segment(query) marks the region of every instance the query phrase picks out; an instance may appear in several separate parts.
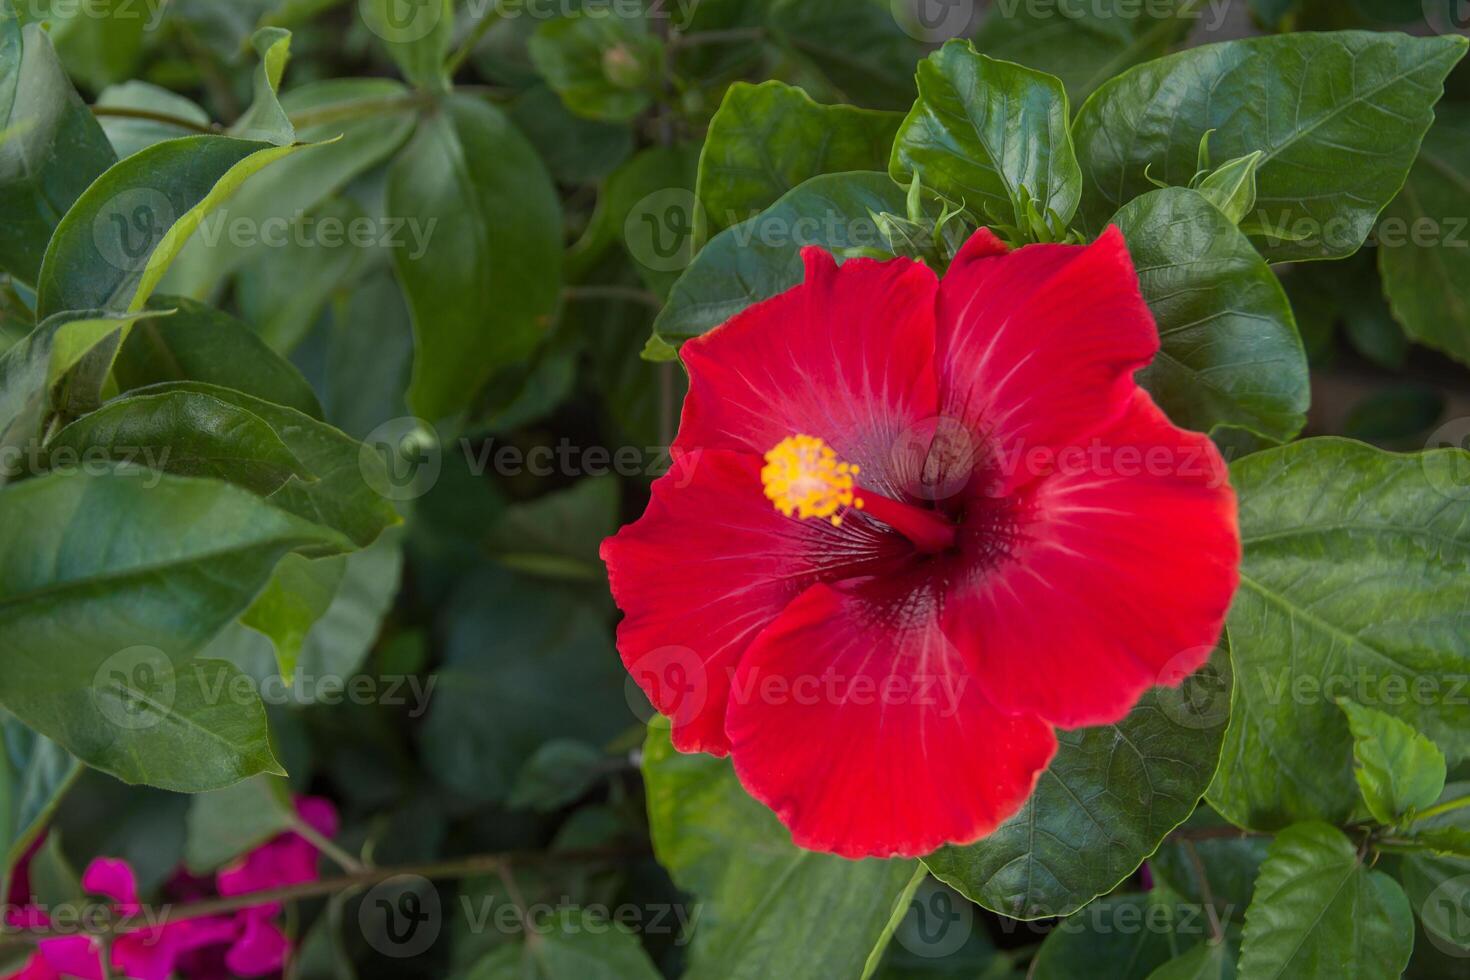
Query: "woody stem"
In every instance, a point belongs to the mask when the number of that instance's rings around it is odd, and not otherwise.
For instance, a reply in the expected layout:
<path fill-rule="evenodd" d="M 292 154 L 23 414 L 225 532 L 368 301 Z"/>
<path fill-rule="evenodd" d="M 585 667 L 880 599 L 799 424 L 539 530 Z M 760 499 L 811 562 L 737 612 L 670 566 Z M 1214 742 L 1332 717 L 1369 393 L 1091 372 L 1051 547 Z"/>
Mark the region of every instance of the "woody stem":
<path fill-rule="evenodd" d="M 862 488 L 857 488 L 853 496 L 862 503 L 862 512 L 887 525 L 905 536 L 920 550 L 927 553 L 937 553 L 953 547 L 957 532 L 956 526 L 936 511 L 892 500 Z"/>

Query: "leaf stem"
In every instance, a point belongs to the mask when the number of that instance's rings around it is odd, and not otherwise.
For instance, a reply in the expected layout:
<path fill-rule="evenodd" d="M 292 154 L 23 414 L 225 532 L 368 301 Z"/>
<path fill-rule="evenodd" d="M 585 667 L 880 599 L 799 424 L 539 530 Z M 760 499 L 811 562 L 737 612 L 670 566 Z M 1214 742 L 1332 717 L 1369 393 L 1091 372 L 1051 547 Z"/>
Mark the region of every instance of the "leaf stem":
<path fill-rule="evenodd" d="M 222 132 L 223 127 L 216 123 L 202 124 L 190 119 L 165 113 L 127 107 L 93 105 L 90 110 L 95 117 L 113 117 L 138 119 L 161 123 L 203 134 L 214 134 Z"/>
<path fill-rule="evenodd" d="M 568 300 L 575 301 L 598 300 L 620 300 L 639 303 L 649 306 L 655 310 L 661 309 L 663 304 L 654 293 L 634 287 L 611 285 L 585 285 L 569 287 L 563 290 L 563 296 Z"/>
<path fill-rule="evenodd" d="M 467 35 L 462 43 L 445 61 L 444 72 L 446 76 L 452 78 L 473 53 L 475 48 L 493 26 L 501 20 L 504 14 L 499 2 L 491 4 L 485 14 Z"/>
<path fill-rule="evenodd" d="M 1213 893 L 1204 864 L 1192 842 L 1187 839 L 1180 841 L 1181 846 L 1192 865 L 1199 883 L 1200 897 L 1204 904 L 1208 917 L 1213 941 L 1218 942 L 1223 939 L 1223 931 Z"/>
<path fill-rule="evenodd" d="M 369 867 L 354 857 L 303 819 L 297 814 L 293 820 L 293 830 L 333 861 L 346 872 L 357 874 L 365 872 Z"/>
<path fill-rule="evenodd" d="M 1464 796 L 1430 807 L 1418 813 L 1411 822 L 1412 825 L 1431 818 L 1439 816 L 1470 805 L 1470 796 Z"/>

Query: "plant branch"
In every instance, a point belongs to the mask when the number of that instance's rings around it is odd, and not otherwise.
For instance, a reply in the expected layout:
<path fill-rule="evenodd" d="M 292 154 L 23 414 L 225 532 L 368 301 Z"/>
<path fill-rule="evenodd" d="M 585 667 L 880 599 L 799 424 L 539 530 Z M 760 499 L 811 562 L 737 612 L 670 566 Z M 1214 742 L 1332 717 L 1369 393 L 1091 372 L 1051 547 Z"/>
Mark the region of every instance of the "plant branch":
<path fill-rule="evenodd" d="M 297 814 L 293 820 L 293 830 L 333 861 L 346 872 L 357 874 L 365 872 L 368 868 L 363 862 L 354 857 L 330 839 L 318 831 Z"/>
<path fill-rule="evenodd" d="M 173 126 L 204 134 L 218 134 L 224 128 L 215 123 L 202 124 L 194 120 L 165 113 L 119 106 L 107 106 L 93 105 L 90 110 L 95 117 L 115 117 L 145 120 Z"/>
<path fill-rule="evenodd" d="M 1170 833 L 1169 839 L 1181 842 L 1190 841 L 1220 839 L 1240 839 L 1258 837 L 1269 837 L 1275 835 L 1263 832 L 1247 830 L 1232 826 L 1221 826 L 1217 827 L 1195 827 L 1191 828 L 1181 827 Z"/>
<path fill-rule="evenodd" d="M 1418 813 L 1410 823 L 1411 826 L 1427 819 L 1439 816 L 1470 805 L 1470 796 L 1465 796 L 1432 806 Z"/>
<path fill-rule="evenodd" d="M 612 300 L 619 300 L 644 304 L 656 310 L 661 309 L 663 304 L 654 293 L 634 287 L 611 285 L 586 285 L 569 287 L 563 290 L 563 296 L 569 301 Z"/>
<path fill-rule="evenodd" d="M 763 28 L 736 28 L 695 32 L 687 34 L 671 33 L 667 45 L 672 49 L 676 49 L 713 44 L 732 43 L 764 40 L 767 36 L 767 31 Z"/>
<path fill-rule="evenodd" d="M 1217 942 L 1223 938 L 1223 932 L 1211 887 L 1205 867 L 1193 843 L 1188 840 L 1181 840 L 1181 846 L 1193 867 L 1199 884 L 1200 897 L 1205 906 L 1209 921 L 1213 940 Z"/>
<path fill-rule="evenodd" d="M 484 16 L 475 25 L 458 48 L 447 58 L 444 67 L 445 75 L 452 78 L 472 54 L 475 48 L 493 26 L 501 20 L 503 13 L 500 4 L 497 2 L 490 5 Z"/>

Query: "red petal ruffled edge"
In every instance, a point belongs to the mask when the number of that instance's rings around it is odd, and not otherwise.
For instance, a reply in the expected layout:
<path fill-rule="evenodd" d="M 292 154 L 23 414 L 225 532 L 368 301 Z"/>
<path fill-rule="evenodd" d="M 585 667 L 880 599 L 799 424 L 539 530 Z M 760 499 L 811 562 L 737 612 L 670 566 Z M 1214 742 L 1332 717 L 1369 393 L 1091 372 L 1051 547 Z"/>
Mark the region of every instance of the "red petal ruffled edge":
<path fill-rule="evenodd" d="M 890 559 L 897 544 L 890 536 L 873 534 L 859 522 L 847 522 L 839 529 L 824 521 L 803 521 L 785 517 L 773 508 L 761 491 L 760 458 L 740 453 L 709 451 L 676 457 L 672 470 L 654 483 L 650 504 L 642 517 L 602 543 L 600 554 L 607 567 L 613 599 L 625 615 L 617 629 L 617 645 L 626 668 L 656 708 L 671 719 L 673 743 L 681 751 L 726 755 L 729 747 L 723 724 L 731 674 L 750 643 L 806 587 L 825 576 L 863 574 L 867 563 Z"/>
<path fill-rule="evenodd" d="M 1147 687 L 1178 684 L 1206 661 L 1218 642 L 1238 582 L 1241 551 L 1234 495 L 1223 458 L 1208 437 L 1174 427 L 1143 389 L 1136 389 L 1124 416 L 1107 431 L 1057 452 L 1049 461 L 1055 471 L 1027 490 L 1026 512 L 1009 557 L 954 590 L 946 602 L 944 628 L 983 668 L 978 677 L 988 696 L 1005 710 L 1032 712 L 1063 728 L 1112 723 L 1127 715 Z"/>
<path fill-rule="evenodd" d="M 1024 463 L 1028 449 L 1061 445 L 1106 427 L 1126 410 L 1134 387 L 1133 373 L 1150 362 L 1160 347 L 1158 334 L 1121 232 L 1112 225 L 1092 245 L 1033 245 L 1011 252 L 987 229 L 980 229 L 963 247 L 939 286 L 937 358 L 943 412 L 985 436 L 992 451 L 1004 455 L 1002 494 L 1028 481 Z"/>
<path fill-rule="evenodd" d="M 685 452 L 716 448 L 762 455 L 785 438 L 798 433 L 820 437 L 848 462 L 861 466 L 883 490 L 894 450 L 906 432 L 937 413 L 934 313 L 938 282 L 931 269 L 911 260 L 849 259 L 839 266 L 829 252 L 810 246 L 801 252 L 806 272 L 803 283 L 755 305 L 706 334 L 686 342 L 680 353 L 691 379 L 675 448 Z"/>
<path fill-rule="evenodd" d="M 966 661 L 945 638 L 930 612 L 894 609 L 863 594 L 863 587 L 815 585 L 803 593 L 749 648 L 734 677 L 726 723 L 735 771 L 748 792 L 776 812 L 798 846 L 852 858 L 926 855 L 947 844 L 968 844 L 990 833 L 1024 804 L 1057 748 L 1053 730 L 1034 715 L 1005 715 L 988 700 Z"/>

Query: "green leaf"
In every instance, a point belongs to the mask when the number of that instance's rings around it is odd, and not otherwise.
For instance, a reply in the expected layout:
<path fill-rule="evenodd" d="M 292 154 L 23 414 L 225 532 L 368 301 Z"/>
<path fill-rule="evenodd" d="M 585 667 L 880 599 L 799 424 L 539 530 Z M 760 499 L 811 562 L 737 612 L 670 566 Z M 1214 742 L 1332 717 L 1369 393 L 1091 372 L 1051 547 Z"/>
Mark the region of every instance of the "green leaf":
<path fill-rule="evenodd" d="M 633 131 L 627 125 L 590 120 L 573 114 L 549 85 L 537 85 L 523 93 L 511 104 L 508 111 L 513 122 L 534 146 L 550 172 L 559 183 L 570 184 L 588 183 L 606 175 L 631 155 L 634 149 Z"/>
<path fill-rule="evenodd" d="M 1435 744 L 1408 724 L 1392 716 L 1345 699 L 1339 699 L 1338 704 L 1346 714 L 1354 743 L 1355 777 L 1369 811 L 1380 824 L 1392 825 L 1435 802 L 1443 791 L 1447 775 L 1444 755 Z"/>
<path fill-rule="evenodd" d="M 1069 3 L 1064 0 L 1027 0 L 1011 4 L 994 3 L 974 40 L 975 48 L 992 57 L 1017 63 L 1055 75 L 1063 81 L 1072 100 L 1079 104 L 1098 86 L 1125 69 L 1167 53 L 1205 13 L 1203 0 L 1167 0 L 1163 3 L 1132 4 L 1127 0 L 1095 0 L 1089 3 Z"/>
<path fill-rule="evenodd" d="M 1278 441 L 1290 440 L 1301 430 L 1310 398 L 1308 367 L 1288 299 L 1274 273 L 1229 218 L 1195 191 L 1172 188 L 1153 191 L 1131 202 L 1110 220 L 1125 234 L 1140 280 L 1141 289 L 1158 323 L 1162 350 L 1138 378 L 1175 423 L 1205 433 L 1221 425 L 1235 426 Z"/>
<path fill-rule="evenodd" d="M 1072 131 L 1087 180 L 1082 210 L 1085 223 L 1094 230 L 1121 206 L 1152 187 L 1147 175 L 1172 185 L 1187 185 L 1196 171 L 1200 141 L 1209 130 L 1211 153 L 1225 160 L 1262 150 L 1255 215 L 1244 225 L 1268 260 L 1341 258 L 1359 249 L 1380 211 L 1397 194 L 1430 121 L 1446 75 L 1464 53 L 1467 41 L 1461 37 L 1414 38 L 1393 34 L 1342 32 L 1292 34 L 1233 41 L 1191 49 L 1135 68 L 1099 87 L 1080 109 Z"/>
<path fill-rule="evenodd" d="M 242 116 L 229 128 L 230 135 L 244 139 L 257 140 L 285 147 L 296 141 L 295 130 L 277 94 L 290 54 L 292 35 L 290 31 L 275 27 L 263 27 L 251 38 L 251 45 L 260 59 L 254 78 L 254 100 Z"/>
<path fill-rule="evenodd" d="M 443 784 L 475 801 L 498 802 L 507 798 L 523 765 L 544 743 L 560 738 L 574 738 L 593 745 L 604 744 L 633 721 L 623 695 L 624 676 L 600 612 L 568 591 L 492 568 L 464 581 L 443 616 L 448 633 L 445 663 L 434 676 L 433 698 L 422 736 L 427 765 Z"/>
<path fill-rule="evenodd" d="M 1283 977 L 1322 976 L 1396 980 L 1407 966 L 1413 943 L 1413 922 L 1408 900 L 1398 884 L 1382 872 L 1365 869 L 1353 843 L 1338 830 L 1318 821 L 1291 826 L 1278 835 L 1262 868 L 1253 902 L 1247 913 L 1239 969 L 1240 980 L 1272 980 Z"/>
<path fill-rule="evenodd" d="M 191 798 L 187 815 L 185 859 L 189 871 L 197 875 L 207 874 L 293 827 L 297 817 L 290 801 L 287 783 L 277 778 L 264 775 L 241 781 L 230 787 L 200 794 Z"/>
<path fill-rule="evenodd" d="M 229 199 L 245 180 L 271 163 L 302 149 L 212 135 L 200 135 L 158 143 L 114 165 L 84 192 L 59 224 L 47 250 L 38 285 L 37 312 L 41 317 L 69 309 L 111 309 L 133 311 L 142 309 L 174 259 L 208 213 Z"/>
<path fill-rule="evenodd" d="M 914 66 L 925 53 L 919 42 L 902 29 L 888 0 L 769 0 L 768 23 L 778 43 L 814 68 L 829 83 L 831 97 L 823 101 L 842 101 L 882 109 L 904 110 L 912 103 Z"/>
<path fill-rule="evenodd" d="M 533 809 L 539 812 L 553 812 L 583 796 L 601 775 L 605 763 L 604 754 L 595 748 L 575 739 L 556 739 L 542 745 L 526 762 L 519 773 L 507 801 L 508 807 Z"/>
<path fill-rule="evenodd" d="M 454 6 L 452 0 L 427 0 L 403 6 L 398 0 L 361 0 L 359 7 L 364 23 L 372 33 L 379 37 L 407 80 L 418 87 L 432 91 L 448 91 L 449 81 L 444 70 L 445 60 L 454 31 Z"/>
<path fill-rule="evenodd" d="M 1228 657 L 1222 651 L 1180 688 L 1153 688 L 1124 720 L 1116 725 L 1057 732 L 1059 750 L 1023 809 L 986 838 L 965 847 L 946 847 L 923 859 L 931 873 L 982 906 L 1012 918 L 1027 919 L 1069 914 L 1116 887 L 1156 850 L 1167 834 L 1189 817 L 1213 774 L 1225 725 L 1230 685 Z"/>
<path fill-rule="evenodd" d="M 388 178 L 388 212 L 437 222 L 426 250 L 418 256 L 396 249 L 394 259 L 412 311 L 417 346 L 409 400 L 414 413 L 432 422 L 461 411 L 498 367 L 523 359 L 537 345 L 559 298 L 562 219 L 555 189 L 531 147 L 498 110 L 478 100 L 456 96 L 421 123 L 417 138 L 396 158 Z"/>
<path fill-rule="evenodd" d="M 20 859 L 45 828 L 60 801 L 82 769 L 76 759 L 55 743 L 10 717 L 0 718 L 0 734 L 3 738 L 0 755 L 0 886 L 9 895 L 9 878 Z"/>
<path fill-rule="evenodd" d="M 303 465 L 312 478 L 291 477 L 268 497 L 269 502 L 304 519 L 335 529 L 360 548 L 371 544 L 384 529 L 400 521 L 386 494 L 389 485 L 381 455 L 327 424 L 311 418 L 292 408 L 273 404 L 238 391 L 198 382 L 185 381 L 160 384 L 138 390 L 137 395 L 189 392 L 205 394 L 251 413 L 271 427 L 293 456 Z"/>
<path fill-rule="evenodd" d="M 1470 919 L 1464 912 L 1470 902 L 1470 855 L 1460 856 L 1422 851 L 1405 855 L 1402 860 L 1400 878 L 1423 927 L 1434 946 L 1458 959 L 1470 954 Z M 1470 836 L 1470 807 L 1461 807 L 1445 813 L 1430 817 L 1414 826 L 1414 836 L 1427 836 L 1432 841 L 1443 835 Z M 1440 802 L 1460 799 L 1470 794 L 1470 782 L 1459 782 L 1446 787 Z"/>
<path fill-rule="evenodd" d="M 397 533 L 390 529 L 370 546 L 345 556 L 345 571 L 325 612 L 311 624 L 302 641 L 298 658 L 294 696 L 300 702 L 323 700 L 344 690 L 361 667 L 380 631 L 397 595 L 403 563 L 402 544 Z M 396 683 L 401 679 L 385 666 L 382 678 L 388 683 Z M 412 705 L 409 711 L 422 710 L 420 706 Z"/>
<path fill-rule="evenodd" d="M 1154 877 L 1188 900 L 1204 903 L 1206 885 L 1221 921 L 1241 922 L 1250 903 L 1259 869 L 1266 856 L 1269 839 L 1263 836 L 1229 835 L 1221 833 L 1231 825 L 1203 805 L 1180 829 L 1185 832 L 1210 828 L 1220 836 L 1186 838 L 1180 835 L 1170 836 L 1149 859 L 1148 866 Z"/>
<path fill-rule="evenodd" d="M 48 242 L 62 217 L 93 180 L 117 160 L 105 134 L 70 83 L 45 32 L 36 23 L 20 27 L 10 0 L 0 5 L 0 132 L 7 136 L 0 140 L 0 215 L 0 268 L 27 283 L 36 283 Z"/>
<path fill-rule="evenodd" d="M 98 0 L 82 5 L 52 0 L 43 4 L 44 18 L 49 24 L 58 52 L 70 75 L 94 91 L 124 80 L 137 73 L 144 51 L 147 31 L 158 26 L 160 8 L 167 0 Z"/>
<path fill-rule="evenodd" d="M 9 454 L 0 467 L 0 482 L 20 474 L 12 471 L 21 453 L 29 456 L 40 449 L 40 440 L 47 421 L 66 399 L 58 389 L 64 379 L 72 372 L 98 348 L 112 343 L 119 331 L 142 316 L 97 312 L 60 313 L 44 321 L 30 334 L 0 354 L 0 449 Z"/>
<path fill-rule="evenodd" d="M 878 941 L 891 933 L 891 920 L 897 898 L 908 892 L 917 864 L 906 860 L 852 860 L 798 849 L 774 815 L 744 791 L 728 761 L 701 754 L 684 755 L 674 751 L 665 721 L 655 720 L 650 726 L 642 760 L 655 855 L 681 889 L 693 893 L 703 906 L 689 949 L 687 980 L 784 976 L 859 976 Z"/>
<path fill-rule="evenodd" d="M 9 638 L 6 671 L 0 675 L 0 702 L 20 719 L 93 766 L 123 779 L 185 792 L 218 788 L 259 772 L 280 771 L 269 748 L 263 707 L 253 689 L 239 690 L 243 677 L 229 665 L 188 659 L 207 640 L 244 610 L 284 554 L 301 547 L 346 549 L 349 543 L 338 534 L 284 513 L 255 496 L 227 484 L 123 469 L 97 474 L 60 472 L 0 490 L 0 626 Z"/>
<path fill-rule="evenodd" d="M 259 399 L 288 407 L 314 418 L 320 418 L 323 412 L 309 384 L 296 368 L 267 347 L 247 325 L 216 309 L 182 297 L 158 296 L 149 302 L 149 309 L 174 311 L 171 315 L 152 317 L 136 324 L 118 352 L 112 373 L 122 393 L 164 382 L 191 381 L 238 390 Z"/>
<path fill-rule="evenodd" d="M 1197 188 L 1204 197 L 1237 225 L 1248 217 L 1255 205 L 1257 191 L 1256 176 L 1264 151 L 1258 151 L 1227 162 L 1201 180 Z"/>
<path fill-rule="evenodd" d="M 992 222 L 1026 228 L 1028 203 L 1050 222 L 1053 240 L 1062 237 L 1081 197 L 1081 175 L 1068 134 L 1069 111 L 1066 93 L 1057 78 L 978 54 L 968 41 L 952 41 L 918 65 L 918 98 L 895 138 L 889 169 L 895 180 L 906 185 L 916 173 L 924 187 Z"/>
<path fill-rule="evenodd" d="M 1236 976 L 1236 955 L 1228 941 L 1206 941 L 1193 947 L 1183 954 L 1161 965 L 1148 975 L 1148 980 L 1233 980 Z"/>
<path fill-rule="evenodd" d="M 601 581 L 606 573 L 598 555 L 601 542 L 617 530 L 619 519 L 620 481 L 612 476 L 587 478 L 569 489 L 551 493 L 530 502 L 509 506 L 485 539 L 490 553 L 507 566 L 527 574 L 586 581 Z"/>
<path fill-rule="evenodd" d="M 329 608 L 345 575 L 346 559 L 340 555 L 314 559 L 292 554 L 283 558 L 265 588 L 241 618 L 242 623 L 269 637 L 274 645 L 280 676 L 288 683 L 292 682 L 303 644 L 310 630 Z"/>
<path fill-rule="evenodd" d="M 105 115 L 98 119 L 119 160 L 159 142 L 196 134 L 200 128 L 212 125 L 209 114 L 194 101 L 164 88 L 146 82 L 134 80 L 111 86 L 101 92 L 96 101 L 98 107 L 143 111 L 181 119 L 193 123 L 194 128 L 156 119 Z"/>
<path fill-rule="evenodd" d="M 699 240 L 752 217 L 808 178 L 831 173 L 885 169 L 902 116 L 895 113 L 860 109 L 845 105 L 821 105 L 802 90 L 776 80 L 754 85 L 739 81 L 730 87 L 709 125 L 699 165 L 696 222 L 708 222 L 695 233 Z"/>
<path fill-rule="evenodd" d="M 234 483 L 263 496 L 272 493 L 294 476 L 313 478 L 265 421 L 247 411 L 203 393 L 177 391 L 117 399 L 63 427 L 47 444 L 45 453 L 50 469 L 62 469 L 82 461 L 105 460 L 136 464 L 180 476 L 212 477 Z"/>
<path fill-rule="evenodd" d="M 641 12 L 631 16 L 625 15 L 626 6 L 592 7 L 541 24 L 529 41 L 529 52 L 539 74 L 556 90 L 569 110 L 585 118 L 608 121 L 628 121 L 645 110 L 652 102 L 652 91 L 658 80 L 663 44 L 649 32 L 647 20 Z"/>
<path fill-rule="evenodd" d="M 1400 456 L 1341 439 L 1314 439 L 1250 455 L 1232 466 L 1244 551 L 1240 587 L 1228 618 L 1237 684 L 1219 770 L 1208 794 L 1213 806 L 1238 826 L 1272 830 L 1302 818 L 1345 822 L 1360 796 L 1352 775 L 1352 737 L 1334 698 L 1346 697 L 1404 720 L 1433 739 L 1455 761 L 1470 753 L 1470 710 L 1449 679 L 1465 675 L 1470 654 L 1470 611 L 1464 604 L 1464 564 L 1470 549 L 1470 493 L 1465 492 L 1470 456 L 1455 449 Z"/>
<path fill-rule="evenodd" d="M 606 915 L 578 909 L 562 909 L 551 921 L 532 925 L 523 944 L 505 946 L 486 956 L 464 975 L 463 980 L 522 980 L 533 977 L 543 980 L 659 980 L 660 975 L 632 931 L 620 923 L 610 921 Z"/>
<path fill-rule="evenodd" d="M 720 233 L 704 246 L 672 289 L 667 303 L 654 323 L 655 338 L 673 345 L 704 333 L 749 306 L 799 284 L 804 274 L 799 252 L 805 245 L 819 245 L 834 250 L 852 247 L 880 248 L 884 243 L 871 213 L 905 213 L 907 193 L 885 174 L 860 172 L 818 176 L 790 191 L 760 215 Z"/>
<path fill-rule="evenodd" d="M 694 194 L 701 149 L 693 142 L 647 148 L 617 168 L 608 178 L 590 226 L 572 254 L 570 276 L 590 267 L 612 241 L 620 241 L 635 263 L 638 274 L 646 286 L 661 298 L 666 297 L 682 270 L 688 267 L 697 246 L 698 205 Z"/>
<path fill-rule="evenodd" d="M 1436 109 L 1436 120 L 1400 194 L 1388 208 L 1377 230 L 1378 258 L 1384 289 L 1396 319 L 1414 339 L 1470 365 L 1470 229 L 1470 108 L 1462 104 L 1445 104 Z"/>
<path fill-rule="evenodd" d="M 1178 948 L 1203 942 L 1210 937 L 1209 922 L 1198 906 L 1181 904 L 1166 891 L 1157 890 L 1144 894 L 1122 894 L 1103 898 L 1058 923 L 1044 940 L 1027 975 L 1030 980 L 1070 980 L 1084 976 L 1092 980 L 1126 980 L 1150 976 L 1154 970 L 1168 964 Z"/>
<path fill-rule="evenodd" d="M 318 261 L 341 261 L 342 255 L 359 252 L 350 234 L 328 234 L 321 213 L 307 215 L 362 174 L 377 166 L 406 143 L 415 126 L 406 88 L 395 80 L 346 78 L 315 81 L 291 90 L 279 99 L 283 110 L 297 121 L 297 138 L 312 145 L 312 152 L 290 155 L 241 187 L 228 203 L 204 219 L 198 232 L 183 249 L 160 287 L 163 291 L 205 300 L 219 290 L 228 276 L 265 252 L 272 258 L 294 254 L 290 246 L 304 240 Z M 410 231 L 433 234 L 427 225 L 408 226 L 418 215 L 398 211 L 392 228 L 387 221 L 369 229 L 374 240 L 388 237 L 411 248 L 416 240 Z"/>

